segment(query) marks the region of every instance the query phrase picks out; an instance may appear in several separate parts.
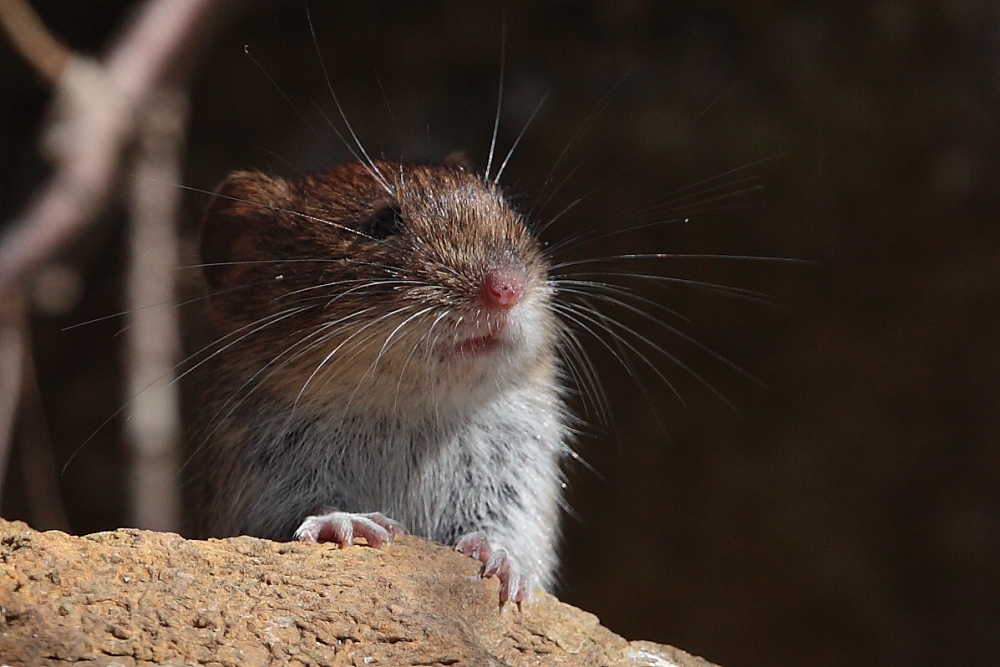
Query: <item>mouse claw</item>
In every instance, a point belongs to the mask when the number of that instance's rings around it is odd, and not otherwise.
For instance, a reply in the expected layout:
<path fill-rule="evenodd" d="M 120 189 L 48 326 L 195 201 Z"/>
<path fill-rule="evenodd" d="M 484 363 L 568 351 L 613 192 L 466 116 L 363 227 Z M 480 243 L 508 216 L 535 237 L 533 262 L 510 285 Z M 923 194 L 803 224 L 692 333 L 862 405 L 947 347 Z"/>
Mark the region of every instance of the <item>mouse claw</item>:
<path fill-rule="evenodd" d="M 332 512 L 326 514 L 310 516 L 306 518 L 295 532 L 294 538 L 299 541 L 311 543 L 324 542 L 332 542 L 342 546 L 353 546 L 355 537 L 364 537 L 370 547 L 380 547 L 392 541 L 396 535 L 405 534 L 405 530 L 402 525 L 378 512 L 366 513 Z"/>
<path fill-rule="evenodd" d="M 493 550 L 485 533 L 481 531 L 477 531 L 466 535 L 459 539 L 455 547 L 456 551 L 485 563 L 489 558 Z"/>
<path fill-rule="evenodd" d="M 459 540 L 455 548 L 459 552 L 476 559 L 482 563 L 480 577 L 496 576 L 500 582 L 499 604 L 501 612 L 506 602 L 515 602 L 520 610 L 522 601 L 529 599 L 533 587 L 530 576 L 525 573 L 515 558 L 511 556 L 507 550 L 490 542 L 485 533 L 479 531 L 465 535 Z"/>

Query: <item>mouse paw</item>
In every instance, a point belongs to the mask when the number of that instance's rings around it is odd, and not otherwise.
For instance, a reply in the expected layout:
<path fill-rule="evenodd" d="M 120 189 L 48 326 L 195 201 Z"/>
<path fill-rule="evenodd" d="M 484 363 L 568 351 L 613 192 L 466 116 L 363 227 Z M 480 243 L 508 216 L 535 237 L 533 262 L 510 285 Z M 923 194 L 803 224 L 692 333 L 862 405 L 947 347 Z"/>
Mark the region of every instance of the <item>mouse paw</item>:
<path fill-rule="evenodd" d="M 296 540 L 313 543 L 322 542 L 334 542 L 342 546 L 353 545 L 355 536 L 365 537 L 369 546 L 380 547 L 393 540 L 396 535 L 406 534 L 402 525 L 378 512 L 366 513 L 331 512 L 326 514 L 310 516 L 306 518 L 295 532 L 294 536 Z"/>
<path fill-rule="evenodd" d="M 512 555 L 503 547 L 491 542 L 483 532 L 479 531 L 462 536 L 454 548 L 461 553 L 476 559 L 482 562 L 481 577 L 495 576 L 501 581 L 500 595 L 501 608 L 504 602 L 512 601 L 519 604 L 530 597 L 532 586 L 531 578 Z"/>

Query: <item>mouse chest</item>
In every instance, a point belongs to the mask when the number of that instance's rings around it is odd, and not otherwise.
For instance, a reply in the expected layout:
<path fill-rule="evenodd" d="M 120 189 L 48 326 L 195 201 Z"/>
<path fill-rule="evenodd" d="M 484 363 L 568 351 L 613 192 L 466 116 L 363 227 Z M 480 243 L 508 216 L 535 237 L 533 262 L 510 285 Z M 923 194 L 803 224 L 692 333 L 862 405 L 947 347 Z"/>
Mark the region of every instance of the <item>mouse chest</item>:
<path fill-rule="evenodd" d="M 311 486 L 344 500 L 346 510 L 357 511 L 382 510 L 401 516 L 412 505 L 434 504 L 438 489 L 453 483 L 457 466 L 464 463 L 460 430 L 449 424 L 408 424 L 390 420 L 343 418 L 335 421 L 317 420 L 290 430 L 280 438 L 294 445 L 280 447 L 286 452 L 294 452 L 295 461 L 290 467 Z"/>

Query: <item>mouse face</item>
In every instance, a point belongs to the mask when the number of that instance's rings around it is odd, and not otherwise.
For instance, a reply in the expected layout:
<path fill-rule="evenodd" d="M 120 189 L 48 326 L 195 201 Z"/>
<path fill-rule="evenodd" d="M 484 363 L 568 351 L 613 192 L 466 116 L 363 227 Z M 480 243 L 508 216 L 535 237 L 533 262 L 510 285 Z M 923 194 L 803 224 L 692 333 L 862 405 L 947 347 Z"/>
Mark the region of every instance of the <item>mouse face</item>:
<path fill-rule="evenodd" d="M 556 334 L 546 262 L 536 240 L 496 186 L 458 166 L 375 162 L 344 164 L 322 173 L 290 181 L 253 172 L 235 172 L 220 186 L 207 212 L 200 241 L 213 314 L 227 334 L 228 355 L 251 371 L 262 390 L 291 393 L 298 400 L 341 399 L 345 392 L 373 407 L 423 403 L 438 407 L 500 389 L 551 363 Z"/>

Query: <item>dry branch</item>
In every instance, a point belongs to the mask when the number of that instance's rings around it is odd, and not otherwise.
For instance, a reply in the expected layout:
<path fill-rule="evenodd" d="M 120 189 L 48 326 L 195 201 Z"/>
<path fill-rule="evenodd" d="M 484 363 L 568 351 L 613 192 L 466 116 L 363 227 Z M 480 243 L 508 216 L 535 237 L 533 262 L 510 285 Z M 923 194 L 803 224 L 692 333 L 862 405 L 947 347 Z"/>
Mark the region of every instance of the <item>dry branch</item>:
<path fill-rule="evenodd" d="M 19 0 L 0 0 L 4 27 L 12 33 L 12 40 L 41 72 L 58 73 L 56 81 L 56 115 L 46 143 L 58 167 L 50 182 L 33 198 L 19 218 L 8 222 L 0 243 L 0 291 L 54 255 L 86 226 L 105 204 L 117 178 L 121 152 L 132 139 L 134 114 L 142 109 L 152 91 L 162 84 L 175 64 L 202 32 L 204 19 L 216 0 L 150 0 L 101 64 L 71 54 L 60 67 L 57 58 L 43 54 L 49 49 L 40 43 L 58 50 L 58 41 L 51 37 L 31 38 L 41 24 L 36 20 L 8 20 L 24 13 Z"/>
<path fill-rule="evenodd" d="M 57 167 L 49 183 L 33 198 L 19 218 L 7 223 L 0 241 L 0 294 L 15 294 L 17 281 L 55 255 L 95 218 L 115 190 L 123 154 L 138 135 L 137 176 L 131 183 L 134 222 L 133 265 L 130 308 L 135 310 L 159 303 L 164 304 L 152 323 L 133 317 L 129 347 L 129 383 L 134 397 L 155 378 L 170 374 L 178 346 L 176 317 L 169 306 L 175 276 L 177 187 L 187 99 L 181 92 L 163 93 L 165 80 L 179 78 L 177 69 L 206 31 L 207 17 L 216 0 L 150 0 L 101 63 L 72 53 L 50 34 L 25 0 L 0 0 L 0 22 L 19 51 L 56 88 L 52 120 L 46 130 L 42 146 Z M 175 386 L 140 394 L 130 407 L 130 432 L 134 448 L 133 521 L 145 527 L 172 529 L 178 525 L 179 501 L 175 471 L 179 416 Z M 7 460 L 16 404 L 6 400 L 0 411 L 0 474 Z M 0 340 L 3 366 L 16 370 L 10 359 L 22 333 L 7 326 Z M 24 448 L 34 457 L 40 444 L 32 440 Z M 29 484 L 29 490 L 50 490 L 50 484 Z M 36 411 L 37 433 L 46 430 Z"/>
<path fill-rule="evenodd" d="M 184 123 L 187 116 L 187 96 L 178 90 L 162 90 L 151 97 L 139 122 L 139 140 L 134 165 L 135 176 L 130 184 L 130 249 L 127 302 L 128 318 L 127 372 L 129 401 L 125 426 L 131 450 L 130 525 L 157 530 L 177 530 L 180 525 L 181 503 L 178 475 L 181 428 L 180 399 L 175 367 L 180 349 L 178 313 L 173 304 L 179 254 L 177 227 L 180 191 L 174 184 L 179 181 L 184 140 Z"/>

